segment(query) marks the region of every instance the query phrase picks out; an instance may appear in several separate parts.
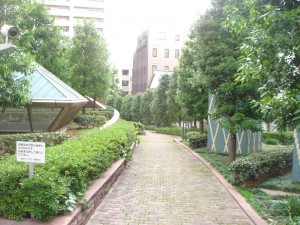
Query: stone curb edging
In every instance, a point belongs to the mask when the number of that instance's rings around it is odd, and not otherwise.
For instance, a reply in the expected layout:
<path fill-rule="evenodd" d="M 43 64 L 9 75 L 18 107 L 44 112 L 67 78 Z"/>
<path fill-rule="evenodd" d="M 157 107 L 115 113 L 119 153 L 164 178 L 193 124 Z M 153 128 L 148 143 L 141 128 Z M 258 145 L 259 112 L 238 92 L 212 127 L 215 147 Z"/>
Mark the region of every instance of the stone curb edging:
<path fill-rule="evenodd" d="M 259 225 L 267 225 L 268 223 L 259 216 L 259 215 L 251 206 L 239 193 L 231 184 L 226 181 L 222 175 L 218 172 L 202 157 L 193 150 L 187 146 L 182 143 L 181 143 L 179 139 L 174 139 L 174 143 L 175 142 L 186 149 L 195 157 L 205 165 L 214 175 L 227 190 L 230 194 L 240 206 L 242 209 L 252 221 L 254 224 Z"/>
<path fill-rule="evenodd" d="M 98 206 L 122 173 L 126 167 L 126 161 L 123 159 L 119 159 L 110 166 L 105 172 L 101 174 L 100 178 L 94 181 L 89 187 L 85 194 L 86 199 L 88 204 L 88 209 L 84 210 L 83 211 L 82 204 L 79 204 L 74 211 L 65 215 L 53 217 L 55 218 L 49 222 L 44 222 L 33 219 L 27 219 L 20 222 L 12 220 L 4 219 L 0 219 L 0 224 L 3 225 L 84 225 L 88 220 L 94 212 Z M 136 148 L 137 144 L 135 142 L 131 146 L 132 151 Z"/>

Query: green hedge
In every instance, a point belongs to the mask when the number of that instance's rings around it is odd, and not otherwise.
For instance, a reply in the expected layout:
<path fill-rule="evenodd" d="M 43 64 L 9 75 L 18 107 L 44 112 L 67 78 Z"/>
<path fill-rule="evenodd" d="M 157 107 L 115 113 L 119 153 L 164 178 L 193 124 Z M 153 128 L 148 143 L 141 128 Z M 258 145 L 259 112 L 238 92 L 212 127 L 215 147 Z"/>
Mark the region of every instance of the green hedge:
<path fill-rule="evenodd" d="M 106 118 L 103 116 L 95 115 L 91 114 L 79 114 L 74 118 L 74 122 L 75 122 L 82 128 L 89 128 L 100 127 L 104 125 L 106 121 Z"/>
<path fill-rule="evenodd" d="M 279 175 L 288 170 L 292 167 L 292 148 L 288 148 L 284 150 L 280 149 L 275 149 L 271 151 L 260 152 L 252 154 L 252 155 L 240 158 L 230 164 L 229 170 L 233 173 L 234 178 L 237 183 L 247 183 L 247 181 L 251 181 L 263 178 L 265 175 L 270 176 Z"/>
<path fill-rule="evenodd" d="M 189 147 L 190 146 L 193 148 L 199 148 L 207 146 L 207 135 L 194 134 L 196 135 L 191 135 L 188 139 L 189 143 Z"/>
<path fill-rule="evenodd" d="M 69 137 L 70 136 L 65 133 L 61 132 L 47 132 L 43 133 L 34 133 L 20 134 L 0 135 L 0 155 L 5 153 L 9 153 L 13 154 L 15 153 L 16 145 L 16 141 L 26 141 L 41 142 L 45 142 L 45 143 L 47 147 L 56 145 L 61 143 L 69 138 Z"/>
<path fill-rule="evenodd" d="M 109 167 L 112 163 L 120 157 L 120 151 L 129 147 L 136 137 L 134 133 L 135 129 L 134 124 L 120 120 L 118 123 L 102 130 L 96 129 L 87 132 L 73 140 L 66 141 L 60 145 L 46 148 L 46 164 L 35 164 L 35 172 L 33 180 L 28 179 L 28 166 L 26 163 L 16 162 L 15 156 L 5 155 L 0 161 L 0 214 L 7 218 L 19 220 L 33 213 L 36 219 L 44 221 L 51 220 L 56 214 L 65 213 L 68 209 L 76 207 L 73 202 L 75 195 L 79 197 L 85 192 L 90 183 Z"/>
<path fill-rule="evenodd" d="M 146 126 L 146 129 L 149 130 L 155 131 L 155 132 L 163 134 L 173 135 L 178 136 L 182 136 L 182 129 L 184 128 L 180 127 L 164 127 L 150 126 Z M 186 129 L 188 131 L 186 132 L 195 131 L 199 131 L 199 129 L 195 128 L 190 128 Z"/>
<path fill-rule="evenodd" d="M 282 145 L 290 145 L 294 143 L 294 133 L 292 132 L 264 132 L 262 133 L 263 137 L 263 142 L 265 142 L 271 139 L 275 139 L 276 140 Z"/>

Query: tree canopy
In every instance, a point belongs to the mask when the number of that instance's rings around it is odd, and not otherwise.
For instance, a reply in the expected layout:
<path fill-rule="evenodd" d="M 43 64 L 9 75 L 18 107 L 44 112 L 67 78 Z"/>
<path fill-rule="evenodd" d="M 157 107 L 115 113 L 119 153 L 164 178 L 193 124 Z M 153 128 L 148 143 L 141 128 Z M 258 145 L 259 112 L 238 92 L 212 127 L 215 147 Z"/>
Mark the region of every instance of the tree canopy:
<path fill-rule="evenodd" d="M 110 67 L 108 60 L 109 55 L 105 41 L 101 34 L 97 30 L 92 22 L 84 21 L 83 25 L 76 27 L 75 35 L 72 40 L 72 48 L 71 48 L 69 65 L 71 69 L 71 75 L 70 82 L 72 87 L 80 92 L 81 94 L 89 96 L 95 99 L 97 98 L 104 98 L 110 86 L 112 81 L 111 77 L 114 76 L 113 71 Z"/>

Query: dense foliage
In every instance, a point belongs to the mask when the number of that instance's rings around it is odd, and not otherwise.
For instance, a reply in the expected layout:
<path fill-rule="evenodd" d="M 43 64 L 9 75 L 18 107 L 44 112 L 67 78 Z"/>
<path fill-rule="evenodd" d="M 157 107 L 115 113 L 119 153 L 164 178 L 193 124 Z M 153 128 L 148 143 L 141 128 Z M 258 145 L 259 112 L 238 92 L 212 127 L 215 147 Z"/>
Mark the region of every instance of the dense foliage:
<path fill-rule="evenodd" d="M 96 129 L 85 133 L 74 140 L 69 140 L 60 145 L 46 148 L 46 163 L 36 165 L 33 179 L 28 179 L 28 166 L 24 163 L 16 162 L 15 156 L 6 155 L 2 157 L 0 164 L 0 214 L 7 218 L 19 220 L 29 215 L 27 213 L 33 213 L 37 219 L 45 221 L 49 220 L 58 213 L 63 213 L 74 208 L 76 203 L 69 205 L 72 201 L 84 193 L 91 181 L 99 177 L 100 173 L 106 170 L 115 160 L 119 158 L 124 148 L 128 147 L 136 138 L 134 133 L 136 129 L 132 123 L 121 121 L 116 124 L 109 127 L 103 130 Z"/>
<path fill-rule="evenodd" d="M 42 133 L 34 133 L 22 134 L 18 134 L 0 135 L 0 155 L 7 153 L 13 154 L 15 153 L 16 145 L 16 141 L 25 141 L 40 142 L 44 142 L 47 148 L 48 147 L 53 146 L 59 144 L 68 139 L 69 139 L 69 135 L 65 133 L 61 132 L 44 132 Z"/>
<path fill-rule="evenodd" d="M 72 48 L 70 51 L 70 58 L 69 65 L 71 69 L 70 79 L 70 83 L 73 88 L 77 90 L 82 94 L 92 97 L 93 99 L 100 98 L 105 96 L 111 84 L 113 74 L 112 74 L 114 70 L 111 69 L 108 60 L 109 55 L 107 49 L 105 41 L 101 34 L 98 32 L 94 24 L 85 20 L 83 23 L 84 24 L 77 27 L 73 38 L 72 39 Z"/>
<path fill-rule="evenodd" d="M 294 133 L 292 132 L 262 132 L 263 142 L 265 142 L 265 140 L 275 139 L 279 144 L 286 145 L 292 145 L 294 142 Z"/>
<path fill-rule="evenodd" d="M 263 178 L 265 176 L 270 176 L 279 175 L 291 169 L 292 163 L 292 148 L 286 148 L 285 150 L 281 150 L 266 151 L 255 153 L 249 156 L 243 157 L 238 159 L 234 162 L 230 164 L 230 170 L 233 174 L 234 178 L 237 183 L 246 183 L 254 180 Z"/>

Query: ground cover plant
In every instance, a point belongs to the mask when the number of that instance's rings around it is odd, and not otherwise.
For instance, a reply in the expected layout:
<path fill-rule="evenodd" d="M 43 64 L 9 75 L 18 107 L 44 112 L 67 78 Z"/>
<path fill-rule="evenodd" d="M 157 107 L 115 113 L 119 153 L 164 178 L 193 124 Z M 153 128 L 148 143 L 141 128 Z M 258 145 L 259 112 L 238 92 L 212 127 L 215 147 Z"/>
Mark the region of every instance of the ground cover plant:
<path fill-rule="evenodd" d="M 259 187 L 269 189 L 276 190 L 280 190 L 288 192 L 297 193 L 299 193 L 300 195 L 300 183 L 296 182 L 292 182 L 292 174 L 290 170 L 289 172 L 277 177 L 273 178 L 269 178 L 260 184 L 259 183 Z"/>
<path fill-rule="evenodd" d="M 15 156 L 6 154 L 2 158 L 0 162 L 0 215 L 6 218 L 21 220 L 32 212 L 37 220 L 48 221 L 58 214 L 62 214 L 76 207 L 76 198 L 81 198 L 91 181 L 95 179 L 110 166 L 113 162 L 119 158 L 124 148 L 127 150 L 131 143 L 136 140 L 134 123 L 123 121 L 119 122 L 105 129 L 94 129 L 86 132 L 72 140 L 68 140 L 60 145 L 46 148 L 46 164 L 36 164 L 34 178 L 29 180 L 28 175 L 28 165 L 25 163 L 16 162 Z"/>
<path fill-rule="evenodd" d="M 291 183 L 291 173 L 290 171 L 284 175 L 267 180 L 264 182 L 258 183 L 257 187 L 235 186 L 241 194 L 261 216 L 264 219 L 270 224 L 300 224 L 300 201 L 298 197 L 282 196 L 271 196 L 259 190 L 260 187 L 289 191 L 297 193 L 300 193 L 300 183 Z M 234 174 L 230 170 L 230 164 L 228 161 L 228 154 L 212 152 L 208 151 L 206 147 L 193 149 L 207 161 L 229 182 L 234 185 L 236 185 L 236 180 Z M 272 149 L 277 152 L 280 148 L 284 150 L 287 148 L 283 146 L 271 146 L 263 145 L 263 149 L 272 152 Z M 240 155 L 237 155 L 237 161 L 246 157 Z M 186 145 L 189 142 L 185 142 Z"/>

